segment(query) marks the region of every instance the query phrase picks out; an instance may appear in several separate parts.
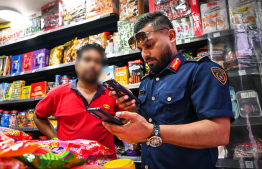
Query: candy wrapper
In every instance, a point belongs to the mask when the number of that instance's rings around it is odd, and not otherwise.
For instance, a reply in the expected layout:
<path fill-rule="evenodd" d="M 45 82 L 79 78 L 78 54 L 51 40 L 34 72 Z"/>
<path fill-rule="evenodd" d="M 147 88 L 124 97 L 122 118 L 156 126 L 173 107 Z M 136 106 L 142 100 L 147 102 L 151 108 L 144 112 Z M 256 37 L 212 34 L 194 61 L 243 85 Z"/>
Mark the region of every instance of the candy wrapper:
<path fill-rule="evenodd" d="M 0 150 L 6 149 L 7 148 L 11 146 L 15 143 L 15 140 L 7 136 L 2 132 L 0 132 Z"/>
<path fill-rule="evenodd" d="M 0 127 L 0 132 L 1 132 L 5 135 L 12 138 L 13 139 L 17 141 L 25 140 L 29 140 L 33 138 L 32 137 L 25 133 L 21 131 L 13 129 L 2 127 Z"/>
<path fill-rule="evenodd" d="M 75 45 L 79 43 L 79 39 L 78 41 L 76 37 L 75 39 L 71 41 L 70 45 L 66 48 L 65 48 L 64 52 L 63 63 L 67 63 L 70 62 L 75 61 L 76 57 L 75 46 L 77 46 Z"/>
<path fill-rule="evenodd" d="M 16 159 L 12 158 L 0 158 L 0 168 L 3 169 L 28 169 L 30 168 L 23 163 Z"/>
<path fill-rule="evenodd" d="M 89 38 L 88 37 L 86 38 L 79 39 L 76 41 L 74 41 L 74 50 L 75 54 L 74 54 L 72 59 L 75 60 L 77 57 L 77 53 L 76 53 L 84 43 L 88 43 L 89 42 Z"/>

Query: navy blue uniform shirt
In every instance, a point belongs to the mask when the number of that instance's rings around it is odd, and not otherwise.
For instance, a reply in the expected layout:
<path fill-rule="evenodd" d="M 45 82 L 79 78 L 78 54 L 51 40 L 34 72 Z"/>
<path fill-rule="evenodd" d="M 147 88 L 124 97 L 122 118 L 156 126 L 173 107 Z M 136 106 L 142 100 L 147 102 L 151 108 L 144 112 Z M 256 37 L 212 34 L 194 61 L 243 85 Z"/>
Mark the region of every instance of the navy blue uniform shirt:
<path fill-rule="evenodd" d="M 228 79 L 227 75 L 223 69 L 217 64 L 211 61 L 208 57 L 204 58 L 199 61 L 187 61 L 185 57 L 180 52 L 175 58 L 175 59 L 179 58 L 181 62 L 177 70 L 171 68 L 177 66 L 172 61 L 159 75 L 152 72 L 141 83 L 139 90 L 139 98 L 142 102 L 137 106 L 140 114 L 148 121 L 153 124 L 165 125 L 180 124 L 186 124 L 214 117 L 229 117 L 234 118 L 232 111 L 232 105 L 230 97 Z M 159 147 L 155 148 L 146 145 L 146 142 L 142 142 L 142 168 L 155 169 L 210 169 L 215 168 L 218 156 L 218 151 L 217 147 L 204 149 L 196 149 L 186 148 L 164 143 Z M 160 127 L 160 135 L 161 133 L 161 125 Z"/>

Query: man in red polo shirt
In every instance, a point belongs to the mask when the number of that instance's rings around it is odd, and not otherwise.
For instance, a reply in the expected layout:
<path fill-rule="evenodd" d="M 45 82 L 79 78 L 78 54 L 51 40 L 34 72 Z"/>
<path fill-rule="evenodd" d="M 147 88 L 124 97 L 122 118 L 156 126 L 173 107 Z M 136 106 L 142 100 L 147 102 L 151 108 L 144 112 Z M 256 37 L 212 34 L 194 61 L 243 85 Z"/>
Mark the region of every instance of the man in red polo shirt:
<path fill-rule="evenodd" d="M 49 92 L 44 99 L 39 102 L 36 107 L 36 113 L 34 117 L 34 120 L 39 130 L 50 139 L 57 137 L 58 139 L 63 140 L 85 139 L 97 141 L 111 149 L 114 150 L 114 146 L 113 135 L 102 125 L 102 121 L 89 114 L 87 111 L 88 108 L 93 108 L 100 107 L 115 117 L 115 112 L 123 110 L 117 105 L 115 99 L 109 96 L 109 91 L 97 82 L 106 59 L 104 48 L 97 44 L 84 44 L 77 53 L 77 57 L 75 65 L 75 69 L 78 77 L 75 81 L 56 87 Z M 51 115 L 58 118 L 57 133 L 56 131 L 47 118 Z"/>

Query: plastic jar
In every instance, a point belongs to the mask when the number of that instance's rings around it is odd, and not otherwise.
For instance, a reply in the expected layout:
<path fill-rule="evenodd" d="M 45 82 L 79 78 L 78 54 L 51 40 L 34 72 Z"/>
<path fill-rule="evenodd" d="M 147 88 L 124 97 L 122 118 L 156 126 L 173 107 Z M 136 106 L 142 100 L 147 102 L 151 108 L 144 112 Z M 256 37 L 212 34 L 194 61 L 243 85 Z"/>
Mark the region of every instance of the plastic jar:
<path fill-rule="evenodd" d="M 66 75 L 64 75 L 61 79 L 61 84 L 64 84 L 69 83 L 70 78 Z"/>
<path fill-rule="evenodd" d="M 55 86 L 57 86 L 61 84 L 61 75 L 55 75 Z"/>
<path fill-rule="evenodd" d="M 26 127 L 26 117 L 25 112 L 21 112 L 17 115 L 16 126 L 20 128 L 25 127 Z"/>
<path fill-rule="evenodd" d="M 1 117 L 1 127 L 9 127 L 9 123 L 10 111 L 3 111 L 3 113 Z"/>
<path fill-rule="evenodd" d="M 35 127 L 35 123 L 34 122 L 33 117 L 35 113 L 35 109 L 28 109 L 26 112 L 26 123 L 27 125 L 25 126 L 30 127 Z"/>
<path fill-rule="evenodd" d="M 14 110 L 12 110 L 10 114 L 9 121 L 9 127 L 12 128 L 16 127 L 16 122 L 17 116 L 19 112 L 20 111 Z"/>

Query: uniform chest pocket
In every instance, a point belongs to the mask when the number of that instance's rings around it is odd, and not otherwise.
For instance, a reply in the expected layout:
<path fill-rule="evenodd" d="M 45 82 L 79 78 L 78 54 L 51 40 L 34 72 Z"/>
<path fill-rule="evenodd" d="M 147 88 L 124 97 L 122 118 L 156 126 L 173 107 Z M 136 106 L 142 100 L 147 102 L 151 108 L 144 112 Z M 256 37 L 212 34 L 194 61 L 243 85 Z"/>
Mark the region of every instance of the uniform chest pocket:
<path fill-rule="evenodd" d="M 161 90 L 159 93 L 159 99 L 160 101 L 158 106 L 160 106 L 159 109 L 159 118 L 162 123 L 167 124 L 177 124 L 183 120 L 183 113 L 185 109 L 185 89 L 183 88 L 176 88 L 178 89 L 170 90 Z"/>

